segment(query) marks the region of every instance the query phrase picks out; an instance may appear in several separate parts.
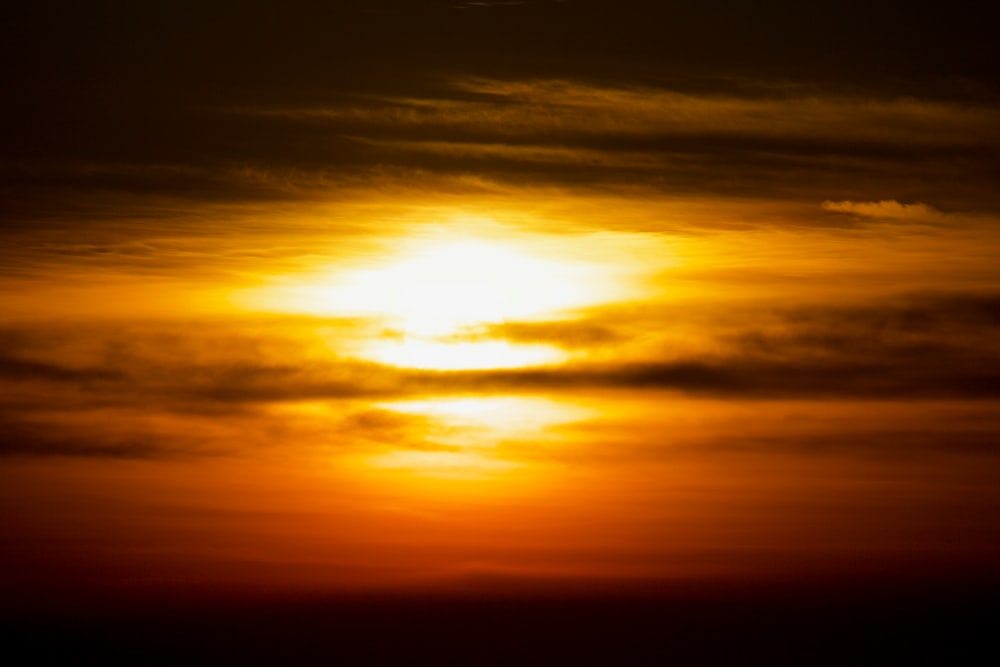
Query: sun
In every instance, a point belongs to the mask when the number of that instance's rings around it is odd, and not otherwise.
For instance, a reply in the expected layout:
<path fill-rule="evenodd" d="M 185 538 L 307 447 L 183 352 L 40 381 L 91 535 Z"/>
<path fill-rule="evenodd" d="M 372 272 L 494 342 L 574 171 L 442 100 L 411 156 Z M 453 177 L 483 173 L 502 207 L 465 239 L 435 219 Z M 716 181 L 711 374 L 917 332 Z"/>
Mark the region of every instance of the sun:
<path fill-rule="evenodd" d="M 402 332 L 413 335 L 438 337 L 455 334 L 470 327 L 535 316 L 574 305 L 585 297 L 580 267 L 536 257 L 510 245 L 474 240 L 463 240 L 412 248 L 409 256 L 350 274 L 330 288 L 326 296 L 332 306 L 353 311 L 366 311 L 390 317 Z"/>
<path fill-rule="evenodd" d="M 353 273 L 329 288 L 325 296 L 333 309 L 365 313 L 381 317 L 397 336 L 371 342 L 365 349 L 366 357 L 396 366 L 445 370 L 516 367 L 558 362 L 565 356 L 558 348 L 548 345 L 516 345 L 507 341 L 483 339 L 483 332 L 508 320 L 524 320 L 570 307 L 585 298 L 583 277 L 578 267 L 535 257 L 512 246 L 476 240 L 462 240 L 413 248 L 409 256 Z"/>
<path fill-rule="evenodd" d="M 385 252 L 358 258 L 348 266 L 332 268 L 302 281 L 258 292 L 254 300 L 284 311 L 306 312 L 317 315 L 358 318 L 371 324 L 366 338 L 352 347 L 355 356 L 391 366 L 438 370 L 463 370 L 536 366 L 564 362 L 569 354 L 553 341 L 524 342 L 506 339 L 503 328 L 504 323 L 572 318 L 580 309 L 620 297 L 620 288 L 602 261 L 587 258 L 600 257 L 608 246 L 608 239 L 585 239 L 511 231 L 494 224 L 478 235 L 475 227 L 444 227 L 435 232 L 387 239 Z M 344 353 L 344 340 L 338 339 L 338 353 Z"/>

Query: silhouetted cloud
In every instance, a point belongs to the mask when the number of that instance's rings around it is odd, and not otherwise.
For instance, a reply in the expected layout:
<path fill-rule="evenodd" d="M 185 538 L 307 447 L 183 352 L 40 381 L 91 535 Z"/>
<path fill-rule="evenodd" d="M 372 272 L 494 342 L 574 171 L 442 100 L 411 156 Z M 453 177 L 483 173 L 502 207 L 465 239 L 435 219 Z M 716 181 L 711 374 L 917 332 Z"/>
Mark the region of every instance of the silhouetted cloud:
<path fill-rule="evenodd" d="M 722 80 L 710 91 L 637 83 L 615 87 L 570 79 L 450 77 L 407 92 L 388 80 L 383 92 L 342 92 L 318 105 L 226 104 L 178 109 L 154 108 L 155 128 L 133 127 L 135 135 L 109 135 L 93 146 L 83 127 L 64 143 L 86 143 L 64 153 L 61 144 L 52 145 L 51 154 L 8 161 L 0 166 L 6 188 L 2 229 L 17 232 L 42 224 L 64 226 L 73 219 L 116 218 L 178 219 L 202 206 L 254 206 L 262 209 L 285 202 L 319 203 L 393 184 L 447 190 L 447 182 L 472 175 L 499 188 L 556 187 L 583 193 L 596 187 L 629 196 L 711 196 L 760 200 L 830 201 L 911 200 L 918 194 L 928 205 L 989 211 L 999 209 L 988 175 L 996 171 L 1000 129 L 993 100 L 971 102 L 871 94 L 861 95 L 790 88 L 762 95 L 766 82 L 753 92 Z M 120 110 L 102 109 L 110 125 Z M 827 210 L 844 211 L 845 204 L 830 203 Z"/>
<path fill-rule="evenodd" d="M 358 335 L 345 321 L 316 339 L 316 326 L 324 320 L 259 318 L 256 324 L 212 322 L 133 326 L 126 329 L 92 323 L 82 334 L 77 326 L 48 324 L 8 326 L 0 334 L 5 349 L 0 359 L 0 382 L 6 395 L 0 403 L 7 453 L 72 453 L 76 447 L 90 455 L 127 456 L 175 455 L 186 450 L 187 427 L 153 425 L 147 420 L 233 420 L 250 425 L 282 422 L 267 415 L 272 407 L 316 402 L 328 405 L 336 417 L 324 429 L 374 441 L 396 440 L 414 447 L 440 447 L 426 438 L 428 421 L 355 405 L 358 400 L 404 399 L 431 395 L 524 394 L 617 390 L 745 400 L 894 401 L 995 400 L 1000 394 L 1000 298 L 993 294 L 922 294 L 883 303 L 773 310 L 753 322 L 716 315 L 702 323 L 698 346 L 688 349 L 655 336 L 676 314 L 670 310 L 630 321 L 613 308 L 581 320 L 502 324 L 474 334 L 536 344 L 553 344 L 576 352 L 565 364 L 529 368 L 447 371 L 396 368 L 328 352 L 329 337 Z M 208 443 L 192 447 L 194 452 L 226 450 L 227 437 L 213 438 L 204 430 Z M 114 427 L 99 416 L 114 413 Z"/>

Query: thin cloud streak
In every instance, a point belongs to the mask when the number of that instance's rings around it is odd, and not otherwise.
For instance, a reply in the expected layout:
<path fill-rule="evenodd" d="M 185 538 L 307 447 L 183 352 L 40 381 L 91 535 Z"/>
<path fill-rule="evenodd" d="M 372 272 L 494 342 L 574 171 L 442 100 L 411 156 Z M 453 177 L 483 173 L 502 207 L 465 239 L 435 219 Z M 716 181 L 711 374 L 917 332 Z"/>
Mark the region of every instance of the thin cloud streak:
<path fill-rule="evenodd" d="M 380 128 L 385 132 L 404 132 L 409 128 L 426 127 L 429 132 L 449 130 L 452 137 L 464 131 L 500 137 L 548 137 L 583 142 L 595 135 L 650 138 L 676 136 L 793 138 L 810 143 L 824 138 L 847 142 L 869 142 L 874 144 L 943 145 L 982 147 L 1000 142 L 997 110 L 991 106 L 980 107 L 914 99 L 852 99 L 847 97 L 787 96 L 769 98 L 756 96 L 699 95 L 649 88 L 602 88 L 566 81 L 508 81 L 470 80 L 454 82 L 452 90 L 475 95 L 475 100 L 452 98 L 389 98 L 363 105 L 345 107 L 232 110 L 237 113 L 302 121 L 356 122 L 362 127 Z"/>
<path fill-rule="evenodd" d="M 626 196 L 707 195 L 763 200 L 920 200 L 937 207 L 997 211 L 999 206 L 986 179 L 995 169 L 1000 126 L 994 103 L 808 92 L 749 93 L 745 89 L 690 92 L 645 86 L 612 87 L 567 80 L 506 80 L 457 77 L 408 97 L 390 94 L 346 96 L 324 106 L 223 106 L 184 110 L 181 120 L 169 121 L 170 109 L 143 154 L 133 154 L 136 142 L 109 137 L 98 152 L 90 149 L 5 162 L 4 231 L 28 230 L 38 223 L 100 216 L 170 218 L 207 205 L 265 207 L 290 202 L 341 200 L 352 192 L 392 190 L 392 182 L 447 192 L 447 181 L 474 176 L 501 189 L 554 186 L 579 195 L 593 189 L 617 189 Z"/>

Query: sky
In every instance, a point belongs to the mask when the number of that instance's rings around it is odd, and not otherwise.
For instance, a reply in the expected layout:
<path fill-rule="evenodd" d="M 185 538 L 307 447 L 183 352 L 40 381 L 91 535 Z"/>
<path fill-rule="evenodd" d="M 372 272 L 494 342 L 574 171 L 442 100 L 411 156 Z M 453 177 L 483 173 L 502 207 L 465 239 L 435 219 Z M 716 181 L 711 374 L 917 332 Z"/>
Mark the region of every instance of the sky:
<path fill-rule="evenodd" d="M 996 586 L 1000 560 L 1000 87 L 992 24 L 976 2 L 924 7 L 901 2 L 654 2 L 643 0 L 372 0 L 368 2 L 37 2 L 2 10 L 0 128 L 0 589 L 4 616 L 251 598 L 462 594 L 478 598 L 691 592 L 743 586 Z"/>

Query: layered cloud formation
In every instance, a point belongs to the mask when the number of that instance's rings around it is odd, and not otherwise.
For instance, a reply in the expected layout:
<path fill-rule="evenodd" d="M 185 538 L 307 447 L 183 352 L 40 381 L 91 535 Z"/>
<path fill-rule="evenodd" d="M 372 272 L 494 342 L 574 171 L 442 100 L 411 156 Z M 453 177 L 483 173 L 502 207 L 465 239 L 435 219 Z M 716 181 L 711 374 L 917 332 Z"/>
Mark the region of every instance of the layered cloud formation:
<path fill-rule="evenodd" d="M 547 581 L 735 577 L 800 570 L 996 575 L 1000 380 L 1000 112 L 992 24 L 981 11 L 851 2 L 823 8 L 799 3 L 383 0 L 303 8 L 299 3 L 33 4 L 5 13 L 0 194 L 0 511 L 14 525 L 0 558 L 0 591 L 56 588 L 59 581 L 126 587 L 209 580 L 275 588 L 398 585 L 501 573 Z M 471 241 L 538 260 L 502 265 L 478 291 L 466 289 L 479 265 L 457 261 L 465 276 L 433 271 L 450 257 L 425 248 Z M 449 351 L 546 351 L 521 363 L 436 363 L 422 358 Z M 518 308 L 560 280 L 575 297 Z M 362 287 L 348 305 L 335 294 L 345 283 Z M 409 358 L 370 352 L 414 343 Z"/>

